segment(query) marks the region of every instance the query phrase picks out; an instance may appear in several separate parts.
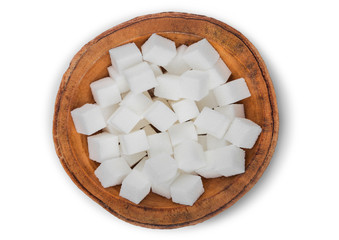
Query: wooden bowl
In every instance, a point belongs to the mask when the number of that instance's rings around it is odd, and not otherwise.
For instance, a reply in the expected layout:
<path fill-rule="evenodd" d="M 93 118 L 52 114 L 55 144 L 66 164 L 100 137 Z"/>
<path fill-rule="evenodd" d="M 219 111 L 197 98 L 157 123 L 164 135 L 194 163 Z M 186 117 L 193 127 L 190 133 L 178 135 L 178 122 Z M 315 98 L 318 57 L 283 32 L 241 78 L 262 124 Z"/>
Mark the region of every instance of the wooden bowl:
<path fill-rule="evenodd" d="M 53 127 L 53 134 L 56 151 L 64 168 L 70 177 L 79 188 L 91 198 L 112 214 L 123 220 L 136 225 L 152 228 L 176 228 L 199 223 L 212 217 L 231 206 L 253 187 L 268 166 L 276 145 L 278 134 L 278 111 L 274 89 L 264 62 L 255 48 L 241 33 L 224 23 L 209 17 L 184 13 L 170 12 L 141 16 L 109 29 L 88 43 L 75 55 L 63 77 L 56 100 Z M 86 136 L 77 133 L 73 124 L 70 111 L 89 102 L 94 102 L 89 86 L 91 82 L 109 75 L 106 68 L 110 65 L 109 49 L 130 42 L 134 42 L 140 47 L 152 33 L 157 33 L 175 41 L 178 46 L 182 44 L 190 45 L 200 39 L 205 38 L 215 47 L 232 72 L 231 80 L 241 77 L 245 78 L 252 96 L 242 101 L 245 107 L 246 117 L 259 124 L 263 130 L 257 142 L 253 148 L 246 151 L 246 173 L 228 178 L 203 179 L 205 193 L 191 206 L 179 205 L 161 196 L 151 193 L 138 205 L 119 197 L 120 186 L 103 188 L 93 172 L 99 164 L 89 160 Z"/>

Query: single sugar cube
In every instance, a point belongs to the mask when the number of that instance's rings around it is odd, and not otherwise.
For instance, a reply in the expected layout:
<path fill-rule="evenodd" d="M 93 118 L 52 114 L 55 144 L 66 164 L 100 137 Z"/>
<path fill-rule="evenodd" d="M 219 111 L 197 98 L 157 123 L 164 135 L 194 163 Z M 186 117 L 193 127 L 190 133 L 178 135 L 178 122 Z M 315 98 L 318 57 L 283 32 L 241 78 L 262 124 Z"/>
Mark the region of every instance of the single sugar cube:
<path fill-rule="evenodd" d="M 122 197 L 127 199 L 136 204 L 138 204 L 147 196 L 150 191 L 151 184 L 150 182 L 145 175 L 138 171 L 136 171 L 132 170 L 127 177 L 123 180 L 119 195 Z"/>
<path fill-rule="evenodd" d="M 147 111 L 144 116 L 144 118 L 160 131 L 164 132 L 165 131 L 177 121 L 177 118 L 174 112 L 169 108 L 162 102 L 158 101 L 154 101 L 152 105 Z"/>
<path fill-rule="evenodd" d="M 148 150 L 149 149 L 149 145 L 148 140 L 146 134 L 144 130 L 139 130 L 128 134 L 119 136 L 121 145 L 122 153 L 126 155 L 130 155 L 144 151 Z"/>
<path fill-rule="evenodd" d="M 205 107 L 196 119 L 194 123 L 196 127 L 200 128 L 204 130 L 209 134 L 219 139 L 223 137 L 231 122 L 231 119 L 218 112 L 207 107 Z"/>
<path fill-rule="evenodd" d="M 205 107 L 208 107 L 213 109 L 217 107 L 218 105 L 217 101 L 214 95 L 213 91 L 209 91 L 208 95 L 203 98 L 199 101 L 196 102 L 197 108 L 198 106 L 199 111 L 203 111 L 201 110 Z"/>
<path fill-rule="evenodd" d="M 198 135 L 198 143 L 202 146 L 203 150 L 203 151 L 207 151 L 207 135 Z"/>
<path fill-rule="evenodd" d="M 158 84 L 151 68 L 148 63 L 144 62 L 142 62 L 138 64 L 124 70 L 124 73 L 127 81 L 129 85 L 131 91 L 137 94 L 138 93 L 144 92 L 148 90 L 157 86 Z"/>
<path fill-rule="evenodd" d="M 245 172 L 245 151 L 240 148 L 233 145 L 230 145 L 225 147 L 216 149 L 209 151 L 210 153 L 210 157 L 214 159 L 215 163 L 215 170 L 220 174 L 226 177 L 227 177 L 243 173 Z"/>
<path fill-rule="evenodd" d="M 119 73 L 113 66 L 109 66 L 107 69 L 110 77 L 117 83 L 120 93 L 125 93 L 129 91 L 130 89 L 130 88 L 126 79 L 123 73 Z"/>
<path fill-rule="evenodd" d="M 230 117 L 232 120 L 236 117 L 242 118 L 246 118 L 245 117 L 244 105 L 242 104 L 229 104 L 231 105 L 221 106 L 223 107 L 218 107 L 213 110 L 215 110 L 225 115 L 226 116 Z"/>
<path fill-rule="evenodd" d="M 212 150 L 218 148 L 226 146 L 231 145 L 231 143 L 224 139 L 220 139 L 216 138 L 215 137 L 208 134 L 206 136 L 207 144 L 207 148 L 208 150 Z"/>
<path fill-rule="evenodd" d="M 229 130 L 226 132 L 225 139 L 235 145 L 242 148 L 246 148 L 249 149 L 253 147 L 256 141 L 262 130 L 260 126 L 252 121 L 248 119 L 242 118 L 235 118 L 230 126 Z"/>
<path fill-rule="evenodd" d="M 81 134 L 90 135 L 106 127 L 106 123 L 103 115 L 100 108 L 97 104 L 84 104 L 83 106 L 75 109 L 71 111 L 71 115 L 75 126 L 76 131 Z"/>
<path fill-rule="evenodd" d="M 150 66 L 155 76 L 156 77 L 157 77 L 163 74 L 162 70 L 161 69 L 158 65 L 151 63 L 149 63 Z"/>
<path fill-rule="evenodd" d="M 240 101 L 251 96 L 250 92 L 244 79 L 245 78 L 239 78 L 241 79 L 234 80 L 232 81 L 217 87 L 213 90 L 217 101 L 219 105 L 219 106 L 223 106 Z"/>
<path fill-rule="evenodd" d="M 166 73 L 157 77 L 158 84 L 159 85 L 155 87 L 154 91 L 154 95 L 158 97 L 167 99 L 172 100 L 179 100 L 182 96 L 181 82 L 181 78 L 178 76 Z"/>
<path fill-rule="evenodd" d="M 188 205 L 192 206 L 195 202 L 204 192 L 204 190 L 202 182 L 201 177 L 199 176 L 188 174 L 183 173 L 175 179 L 175 181 L 171 184 L 170 191 L 172 199 L 173 202 L 181 204 Z"/>
<path fill-rule="evenodd" d="M 109 77 L 106 77 L 99 80 L 95 81 L 90 84 L 91 91 L 94 99 L 96 103 L 100 105 L 102 107 L 106 107 L 117 103 L 121 101 L 121 97 L 119 89 L 116 83 L 113 79 Z"/>
<path fill-rule="evenodd" d="M 178 168 L 182 170 L 189 173 L 193 172 L 197 169 L 201 168 L 202 167 L 206 164 L 205 162 L 205 158 L 203 149 L 201 145 L 197 142 L 192 140 L 188 140 L 181 143 L 174 147 L 174 157 L 178 162 Z"/>
<path fill-rule="evenodd" d="M 169 154 L 163 153 L 162 153 L 148 159 L 145 164 L 143 170 L 143 172 L 147 175 L 150 180 L 152 184 L 155 183 L 162 183 L 168 181 L 173 178 L 176 174 L 178 169 L 177 162 L 176 160 L 172 158 Z"/>
<path fill-rule="evenodd" d="M 192 140 L 196 141 L 198 140 L 198 136 L 194 125 L 192 121 L 189 121 L 187 122 L 176 124 L 172 126 L 168 129 L 168 133 L 170 137 L 172 145 L 175 146 L 179 144 L 184 141 L 188 140 Z"/>
<path fill-rule="evenodd" d="M 182 123 L 197 117 L 199 114 L 199 110 L 195 102 L 195 101 L 189 99 L 186 99 L 182 100 L 172 104 L 172 107 L 180 123 Z"/>
<path fill-rule="evenodd" d="M 131 169 L 123 158 L 114 158 L 105 161 L 96 169 L 94 173 L 101 183 L 101 185 L 105 188 L 121 184 L 123 180 L 131 171 Z"/>
<path fill-rule="evenodd" d="M 111 158 L 120 157 L 119 142 L 118 136 L 112 135 L 114 134 L 107 133 L 103 132 L 105 133 L 101 133 L 87 137 L 89 156 L 90 159 L 95 161 L 101 163 L 106 160 Z"/>
<path fill-rule="evenodd" d="M 115 105 L 111 105 L 106 107 L 100 107 L 102 114 L 106 122 L 112 114 L 119 108 L 119 105 L 117 104 L 113 104 Z"/>
<path fill-rule="evenodd" d="M 219 54 L 218 53 L 213 47 L 206 39 L 203 39 L 189 46 L 184 53 L 183 56 L 184 61 L 188 64 L 191 68 L 201 70 L 206 70 L 210 68 L 216 63 L 219 58 Z"/>
<path fill-rule="evenodd" d="M 151 125 L 149 125 L 145 126 L 144 128 L 142 128 L 145 132 L 147 136 L 152 135 L 157 133 Z"/>
<path fill-rule="evenodd" d="M 148 155 L 151 157 L 158 155 L 162 153 L 168 153 L 166 154 L 171 155 L 173 154 L 173 150 L 169 135 L 168 134 L 167 132 L 160 132 L 162 133 L 158 133 L 151 135 L 149 135 L 148 138 L 149 145 L 150 147 L 148 151 Z"/>
<path fill-rule="evenodd" d="M 146 156 L 147 152 L 145 151 L 144 151 L 130 155 L 125 155 L 123 154 L 122 156 L 131 168 L 134 165 Z"/>
<path fill-rule="evenodd" d="M 141 118 L 140 116 L 128 108 L 124 106 L 120 106 L 107 121 L 107 124 L 112 126 L 116 129 L 124 133 L 129 133 L 139 121 Z"/>
<path fill-rule="evenodd" d="M 140 93 L 136 94 L 132 92 L 129 92 L 123 99 L 120 103 L 120 106 L 126 106 L 137 114 L 141 116 L 142 116 L 145 111 L 152 105 L 153 101 L 145 95 L 146 94 Z"/>
<path fill-rule="evenodd" d="M 154 64 L 161 66 L 165 66 L 174 58 L 176 54 L 176 50 L 175 43 L 172 41 L 156 34 L 152 34 L 148 40 L 141 46 L 142 51 L 143 59 Z"/>
<path fill-rule="evenodd" d="M 186 98 L 193 100 L 199 101 L 208 95 L 209 90 L 208 89 L 208 75 L 206 72 L 197 70 L 191 70 L 187 71 L 181 75 L 181 86 L 183 97 Z"/>
<path fill-rule="evenodd" d="M 170 199 L 171 198 L 170 187 L 172 183 L 180 174 L 180 173 L 181 172 L 177 171 L 176 175 L 171 179 L 165 182 L 159 183 L 152 183 L 151 189 L 152 191 L 153 192 L 168 199 Z"/>
<path fill-rule="evenodd" d="M 174 58 L 165 66 L 164 67 L 167 71 L 167 72 L 171 74 L 180 75 L 187 71 L 188 70 L 190 70 L 190 66 L 183 60 L 183 55 L 187 48 L 187 46 L 186 45 L 182 45 L 176 49 L 176 53 L 177 52 Z"/>
<path fill-rule="evenodd" d="M 111 60 L 112 66 L 119 71 L 121 71 L 139 63 L 142 62 L 142 55 L 135 43 L 129 43 L 124 45 L 110 49 L 109 52 Z"/>
<path fill-rule="evenodd" d="M 211 90 L 225 83 L 229 78 L 231 74 L 231 72 L 224 62 L 220 57 L 218 60 L 208 71 L 209 76 L 208 81 L 208 85 L 210 90 Z"/>
<path fill-rule="evenodd" d="M 206 164 L 205 166 L 201 168 L 196 170 L 195 172 L 201 176 L 205 178 L 215 178 L 220 177 L 223 175 L 216 171 L 215 156 L 215 152 L 212 150 L 208 150 L 210 151 L 205 151 Z"/>

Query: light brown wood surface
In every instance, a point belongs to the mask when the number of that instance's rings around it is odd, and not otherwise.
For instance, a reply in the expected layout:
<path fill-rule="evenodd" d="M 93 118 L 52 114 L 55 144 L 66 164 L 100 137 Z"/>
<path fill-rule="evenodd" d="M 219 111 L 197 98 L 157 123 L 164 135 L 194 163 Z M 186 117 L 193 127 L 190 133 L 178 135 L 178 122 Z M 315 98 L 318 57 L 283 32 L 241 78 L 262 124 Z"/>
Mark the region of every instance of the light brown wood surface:
<path fill-rule="evenodd" d="M 239 32 L 226 24 L 212 18 L 191 14 L 171 12 L 154 14 L 138 17 L 114 27 L 101 34 L 87 44 L 75 55 L 62 79 L 56 100 L 53 127 L 53 133 L 56 152 L 64 168 L 70 177 L 79 188 L 91 198 L 112 214 L 123 220 L 136 225 L 152 228 L 176 228 L 199 223 L 212 217 L 231 206 L 253 187 L 268 166 L 277 142 L 279 125 L 277 104 L 274 89 L 269 74 L 263 61 L 255 47 Z M 94 102 L 89 85 L 92 82 L 108 75 L 107 68 L 110 64 L 109 49 L 130 42 L 134 42 L 140 47 L 152 33 L 157 33 L 175 41 L 178 46 L 182 44 L 189 45 L 205 37 L 217 50 L 232 72 L 230 80 L 244 76 L 252 96 L 242 101 L 245 107 L 246 117 L 259 124 L 263 130 L 257 142 L 253 148 L 246 151 L 246 173 L 228 178 L 222 177 L 214 179 L 203 179 L 205 192 L 193 206 L 180 205 L 158 195 L 151 193 L 138 205 L 119 197 L 120 186 L 104 189 L 93 173 L 98 164 L 88 159 L 88 153 L 86 136 L 77 133 L 71 118 L 70 111 L 89 102 Z"/>

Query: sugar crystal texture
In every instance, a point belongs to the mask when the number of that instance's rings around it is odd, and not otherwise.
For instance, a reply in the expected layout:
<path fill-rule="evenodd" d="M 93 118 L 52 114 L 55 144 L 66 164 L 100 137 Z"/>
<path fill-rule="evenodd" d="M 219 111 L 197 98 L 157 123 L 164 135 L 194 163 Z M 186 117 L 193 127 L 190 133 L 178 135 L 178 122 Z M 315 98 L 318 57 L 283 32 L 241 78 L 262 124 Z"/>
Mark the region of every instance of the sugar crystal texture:
<path fill-rule="evenodd" d="M 150 191 L 151 184 L 150 182 L 144 174 L 139 171 L 136 171 L 132 170 L 123 181 L 122 184 L 119 195 L 124 198 L 125 198 L 136 204 L 138 204 L 147 196 Z"/>
<path fill-rule="evenodd" d="M 189 99 L 186 99 L 182 100 L 172 104 L 172 107 L 180 123 L 182 123 L 188 120 L 190 120 L 197 117 L 199 114 L 199 110 L 195 102 L 195 101 Z"/>
<path fill-rule="evenodd" d="M 197 108 L 198 106 L 199 111 L 203 111 L 201 110 L 205 107 L 213 108 L 212 109 L 217 107 L 218 105 L 218 104 L 214 95 L 213 91 L 209 91 L 208 95 L 203 98 L 200 100 L 196 102 Z"/>
<path fill-rule="evenodd" d="M 119 73 L 113 66 L 109 66 L 107 69 L 110 77 L 117 83 L 120 93 L 124 93 L 130 90 L 128 83 L 123 73 Z"/>
<path fill-rule="evenodd" d="M 122 153 L 126 155 L 130 155 L 145 151 L 149 149 L 149 145 L 148 140 L 146 134 L 144 130 L 140 130 L 124 135 L 119 135 Z"/>
<path fill-rule="evenodd" d="M 174 75 L 166 73 L 157 77 L 158 84 L 159 85 L 155 87 L 154 91 L 154 95 L 158 97 L 163 98 L 170 100 L 178 100 L 182 97 L 181 80 L 179 76 Z"/>
<path fill-rule="evenodd" d="M 250 92 L 244 79 L 245 78 L 240 78 L 235 80 L 234 80 L 220 86 L 216 87 L 213 91 L 219 106 L 223 106 L 234 103 L 249 97 L 251 96 Z"/>
<path fill-rule="evenodd" d="M 131 171 L 131 169 L 123 158 L 114 158 L 105 161 L 96 169 L 94 173 L 101 183 L 101 185 L 105 188 L 121 184 L 123 180 Z"/>
<path fill-rule="evenodd" d="M 152 34 L 149 38 L 141 47 L 142 51 L 143 59 L 154 64 L 161 66 L 165 66 L 174 58 L 176 54 L 176 50 L 175 43 L 172 41 L 156 34 Z"/>
<path fill-rule="evenodd" d="M 147 109 L 149 107 L 152 105 L 153 101 L 149 98 L 143 93 L 138 93 L 136 94 L 132 92 L 129 92 L 123 99 L 120 103 L 121 106 L 126 106 L 137 114 L 141 116 L 143 115 L 143 114 Z"/>
<path fill-rule="evenodd" d="M 106 77 L 99 80 L 95 81 L 90 84 L 91 91 L 94 99 L 96 103 L 100 105 L 102 107 L 106 107 L 117 103 L 121 101 L 121 97 L 119 89 L 116 83 L 113 79 L 109 77 Z"/>
<path fill-rule="evenodd" d="M 235 145 L 242 148 L 246 148 L 249 149 L 253 147 L 256 141 L 262 130 L 260 126 L 252 121 L 248 119 L 242 118 L 235 118 L 225 136 L 225 139 Z"/>
<path fill-rule="evenodd" d="M 188 174 L 183 173 L 178 177 L 175 180 L 171 185 L 170 190 L 172 201 L 176 203 L 192 206 L 197 199 L 203 194 L 204 190 L 202 182 L 201 177 L 199 176 Z"/>
<path fill-rule="evenodd" d="M 157 86 L 158 84 L 156 80 L 155 76 L 151 68 L 148 63 L 144 62 L 142 62 L 138 64 L 124 70 L 124 73 L 127 81 L 132 92 L 137 94 L 138 93 L 144 92 L 148 90 Z"/>
<path fill-rule="evenodd" d="M 160 131 L 164 132 L 165 131 L 177 121 L 177 118 L 174 112 L 169 108 L 162 102 L 158 101 L 154 101 L 152 105 L 147 111 L 144 116 L 147 121 L 149 122 L 156 128 Z"/>
<path fill-rule="evenodd" d="M 211 90 L 223 84 L 227 81 L 231 74 L 231 72 L 224 62 L 220 57 L 218 60 L 208 71 L 209 76 L 208 81 L 208 85 L 210 90 Z"/>
<path fill-rule="evenodd" d="M 90 135 L 106 127 L 106 123 L 104 117 L 100 108 L 97 104 L 89 104 L 87 103 L 82 106 L 71 111 L 71 115 L 75 126 L 76 131 L 81 134 Z"/>
<path fill-rule="evenodd" d="M 215 110 L 225 115 L 226 116 L 230 117 L 232 120 L 236 117 L 242 118 L 246 118 L 245 117 L 244 105 L 242 104 L 229 104 L 231 105 L 221 106 L 223 107 L 218 107 L 213 110 Z"/>
<path fill-rule="evenodd" d="M 191 70 L 187 71 L 181 75 L 181 86 L 183 97 L 186 98 L 193 100 L 199 101 L 208 95 L 209 90 L 208 89 L 208 75 L 206 72 L 198 70 Z"/>
<path fill-rule="evenodd" d="M 172 126 L 168 129 L 168 133 L 170 137 L 172 145 L 175 146 L 187 140 L 192 140 L 197 141 L 198 139 L 197 133 L 194 125 L 192 121 L 189 121 L 187 122 L 176 124 Z"/>
<path fill-rule="evenodd" d="M 200 128 L 204 130 L 209 134 L 219 139 L 223 138 L 223 137 L 231 122 L 231 119 L 218 112 L 207 107 L 205 107 L 196 119 L 194 123 L 196 127 Z"/>
<path fill-rule="evenodd" d="M 88 145 L 89 157 L 90 159 L 98 162 L 101 163 L 106 160 L 112 158 L 119 157 L 120 153 L 119 146 L 119 141 L 118 136 L 112 135 L 114 134 L 107 133 L 103 132 L 105 133 L 100 133 L 95 135 L 89 136 L 87 139 Z"/>
<path fill-rule="evenodd" d="M 180 75 L 184 73 L 185 71 L 190 70 L 190 66 L 183 60 L 183 55 L 187 48 L 187 46 L 186 45 L 182 45 L 177 48 L 177 52 L 174 58 L 165 66 L 164 67 L 167 71 L 167 72 L 171 74 Z"/>
<path fill-rule="evenodd" d="M 144 166 L 143 171 L 148 177 L 153 185 L 153 183 L 162 183 L 168 181 L 173 178 L 176 174 L 178 169 L 177 162 L 176 160 L 172 158 L 169 154 L 163 153 L 162 153 L 149 158 L 146 162 Z"/>
<path fill-rule="evenodd" d="M 178 162 L 178 168 L 182 170 L 189 173 L 193 172 L 197 169 L 201 168 L 202 167 L 206 164 L 205 162 L 205 158 L 203 149 L 201 145 L 197 142 L 192 140 L 188 140 L 181 143 L 174 147 L 174 157 Z"/>
<path fill-rule="evenodd" d="M 124 106 L 120 106 L 112 115 L 107 121 L 107 124 L 124 133 L 128 133 L 134 128 L 136 124 L 140 121 L 141 117 L 134 112 L 128 108 Z"/>
<path fill-rule="evenodd" d="M 115 48 L 110 49 L 109 52 L 111 60 L 112 66 L 120 72 L 123 70 L 128 68 L 141 62 L 142 62 L 142 56 L 140 51 L 137 46 L 133 43 L 129 43 Z"/>
<path fill-rule="evenodd" d="M 214 159 L 215 163 L 215 170 L 220 174 L 226 177 L 227 177 L 243 173 L 245 172 L 245 151 L 240 148 L 233 145 L 231 145 L 220 148 L 209 151 L 210 156 L 209 157 Z"/>
<path fill-rule="evenodd" d="M 219 54 L 218 53 L 213 47 L 206 39 L 203 39 L 189 46 L 184 53 L 183 56 L 184 61 L 191 67 L 194 69 L 201 70 L 206 70 L 210 68 L 216 63 L 219 58 Z"/>
<path fill-rule="evenodd" d="M 151 157 L 158 155 L 162 153 L 166 153 L 170 155 L 173 154 L 173 150 L 169 135 L 168 134 L 167 132 L 160 132 L 162 133 L 158 133 L 148 136 L 148 140 L 150 147 L 148 151 L 148 155 Z"/>

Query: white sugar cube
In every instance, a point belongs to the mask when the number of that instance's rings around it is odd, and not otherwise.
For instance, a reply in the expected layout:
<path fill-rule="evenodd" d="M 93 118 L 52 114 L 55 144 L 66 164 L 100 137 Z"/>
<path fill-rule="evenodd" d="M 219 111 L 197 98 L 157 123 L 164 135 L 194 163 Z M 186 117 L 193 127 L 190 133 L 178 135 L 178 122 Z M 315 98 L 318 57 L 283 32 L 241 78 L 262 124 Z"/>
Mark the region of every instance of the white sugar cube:
<path fill-rule="evenodd" d="M 231 72 L 224 62 L 220 57 L 217 62 L 208 70 L 209 77 L 208 79 L 208 83 L 209 89 L 213 89 L 225 83 L 229 78 L 231 74 Z"/>
<path fill-rule="evenodd" d="M 136 171 L 132 170 L 127 177 L 123 180 L 119 195 L 122 197 L 127 199 L 136 204 L 138 204 L 147 196 L 150 191 L 151 184 L 150 182 L 145 175 L 138 171 Z"/>
<path fill-rule="evenodd" d="M 183 56 L 184 61 L 191 67 L 194 69 L 202 70 L 206 70 L 210 68 L 216 63 L 219 58 L 219 54 L 218 53 L 213 47 L 206 39 L 203 39 L 189 46 L 184 53 Z"/>
<path fill-rule="evenodd" d="M 75 126 L 76 131 L 81 134 L 90 135 L 102 129 L 106 126 L 106 123 L 103 115 L 100 108 L 97 104 L 84 104 L 83 106 L 75 109 L 71 111 L 71 115 Z"/>
<path fill-rule="evenodd" d="M 157 77 L 158 84 L 159 85 L 155 87 L 154 91 L 154 95 L 158 97 L 167 99 L 172 100 L 177 100 L 181 98 L 182 97 L 181 82 L 181 78 L 178 76 L 166 73 Z"/>
<path fill-rule="evenodd" d="M 141 116 L 143 115 L 143 114 L 147 109 L 149 107 L 152 105 L 153 101 L 145 95 L 146 94 L 140 93 L 136 94 L 132 92 L 129 92 L 123 99 L 120 103 L 121 106 L 126 106 L 137 114 Z"/>
<path fill-rule="evenodd" d="M 201 168 L 196 170 L 195 172 L 205 178 L 215 178 L 220 177 L 223 175 L 216 171 L 215 157 L 216 153 L 212 150 L 208 150 L 210 151 L 205 151 L 206 164 L 205 166 Z"/>
<path fill-rule="evenodd" d="M 147 136 L 152 135 L 157 133 L 154 128 L 150 125 L 145 126 L 144 128 L 142 128 L 145 132 Z"/>
<path fill-rule="evenodd" d="M 245 172 L 245 151 L 233 145 L 228 146 L 216 149 L 209 151 L 210 153 L 210 157 L 214 159 L 215 163 L 215 170 L 220 174 L 226 177 L 227 177 L 243 173 Z"/>
<path fill-rule="evenodd" d="M 217 108 L 213 109 L 225 115 L 226 116 L 230 117 L 232 120 L 236 117 L 242 118 L 246 118 L 245 117 L 244 105 L 242 104 L 232 104 L 228 105 L 220 107 L 215 107 Z"/>
<path fill-rule="evenodd" d="M 148 155 L 151 157 L 155 156 L 162 153 L 166 153 L 170 155 L 173 154 L 172 144 L 171 143 L 170 138 L 167 132 L 161 132 L 163 133 L 159 133 L 148 136 L 148 140 L 150 147 L 148 151 Z"/>
<path fill-rule="evenodd" d="M 139 121 L 141 118 L 140 116 L 128 108 L 124 106 L 120 106 L 107 121 L 107 124 L 112 126 L 116 129 L 124 133 L 129 133 Z"/>
<path fill-rule="evenodd" d="M 120 153 L 119 146 L 119 141 L 118 136 L 114 136 L 113 134 L 107 133 L 101 133 L 99 134 L 93 135 L 88 137 L 87 139 L 88 145 L 89 157 L 90 159 L 98 162 L 101 163 L 106 160 L 112 158 L 119 157 Z"/>
<path fill-rule="evenodd" d="M 153 192 L 159 195 L 168 198 L 166 199 L 170 199 L 171 198 L 170 187 L 174 180 L 180 175 L 179 171 L 177 171 L 176 175 L 171 179 L 165 182 L 159 183 L 152 183 L 151 189 L 152 191 Z"/>
<path fill-rule="evenodd" d="M 115 159 L 111 159 L 107 160 L 100 164 L 100 166 L 96 169 L 94 173 L 101 183 L 101 185 L 105 188 L 121 184 L 123 180 L 131 171 L 131 169 L 123 158 L 113 158 Z"/>
<path fill-rule="evenodd" d="M 163 74 L 162 70 L 161 69 L 158 65 L 151 63 L 149 63 L 150 66 L 155 76 L 156 77 L 157 77 Z"/>
<path fill-rule="evenodd" d="M 222 147 L 227 146 L 232 144 L 226 140 L 222 138 L 222 139 L 215 138 L 215 137 L 208 134 L 206 136 L 207 143 L 206 141 L 207 145 L 207 150 L 211 150 Z"/>
<path fill-rule="evenodd" d="M 242 118 L 235 118 L 230 126 L 228 131 L 226 132 L 225 139 L 235 145 L 239 147 L 245 148 L 249 149 L 253 147 L 256 141 L 262 130 L 260 126 L 252 121 L 248 119 Z"/>
<path fill-rule="evenodd" d="M 196 119 L 194 123 L 197 127 L 202 129 L 206 131 L 209 134 L 219 139 L 223 137 L 231 122 L 231 119 L 218 112 L 207 107 L 205 107 Z"/>
<path fill-rule="evenodd" d="M 198 142 L 202 147 L 204 152 L 205 151 L 207 150 L 207 135 L 198 135 Z"/>
<path fill-rule="evenodd" d="M 111 60 L 112 66 L 119 71 L 121 71 L 139 63 L 142 61 L 142 56 L 140 51 L 137 46 L 133 43 L 129 43 L 124 45 L 110 49 L 109 52 Z"/>
<path fill-rule="evenodd" d="M 151 68 L 148 63 L 144 62 L 140 63 L 124 70 L 124 72 L 125 76 L 128 83 L 131 91 L 137 94 L 138 93 L 144 92 L 158 85 L 157 81 Z"/>
<path fill-rule="evenodd" d="M 121 147 L 122 153 L 126 155 L 130 155 L 148 150 L 149 149 L 149 145 L 148 140 L 146 134 L 144 130 L 139 130 L 128 134 L 119 136 Z"/>
<path fill-rule="evenodd" d="M 106 107 L 100 107 L 102 114 L 106 122 L 112 114 L 119 108 L 119 105 L 117 104 L 113 104 L 115 105 L 111 105 Z"/>
<path fill-rule="evenodd" d="M 202 99 L 206 96 L 207 96 L 209 91 L 208 88 L 208 75 L 206 72 L 197 70 L 190 70 L 188 71 L 187 71 L 181 75 L 181 86 L 183 97 L 189 99 L 198 101 Z"/>
<path fill-rule="evenodd" d="M 195 118 L 199 115 L 199 110 L 195 102 L 195 101 L 189 99 L 185 99 L 183 100 L 182 100 L 172 104 L 172 107 L 180 123 L 182 123 L 188 120 Z"/>
<path fill-rule="evenodd" d="M 186 45 L 182 45 L 176 49 L 176 53 L 177 52 L 174 58 L 165 66 L 164 67 L 167 71 L 167 72 L 171 74 L 180 75 L 185 72 L 185 71 L 190 70 L 190 66 L 184 61 L 182 57 L 187 48 L 187 46 Z"/>
<path fill-rule="evenodd" d="M 113 66 L 109 66 L 107 69 L 110 77 L 117 83 L 120 93 L 124 93 L 130 90 L 130 88 L 126 79 L 123 73 L 119 73 Z"/>
<path fill-rule="evenodd" d="M 169 102 L 170 101 L 165 100 L 167 99 L 156 97 L 152 98 L 153 101 L 159 101 L 165 104 L 169 109 L 173 110 Z"/>
<path fill-rule="evenodd" d="M 196 102 L 197 108 L 198 106 L 199 111 L 203 111 L 201 110 L 205 107 L 213 108 L 212 109 L 217 107 L 218 105 L 217 101 L 214 95 L 213 91 L 209 91 L 208 95 L 203 98 L 199 101 Z"/>
<path fill-rule="evenodd" d="M 251 95 L 244 78 L 239 78 L 241 79 L 234 80 L 220 86 L 216 87 L 213 91 L 219 106 L 223 106 L 240 101 L 241 100 L 250 97 Z"/>
<path fill-rule="evenodd" d="M 142 158 L 134 167 L 133 170 L 143 172 L 143 169 L 146 162 L 149 158 L 147 157 Z"/>
<path fill-rule="evenodd" d="M 199 197 L 203 194 L 204 190 L 202 182 L 201 177 L 199 176 L 188 174 L 181 174 L 181 175 L 177 177 L 173 183 L 171 184 L 170 191 L 172 199 L 173 202 L 181 204 L 188 205 L 192 206 Z"/>
<path fill-rule="evenodd" d="M 169 154 L 163 153 L 155 156 L 151 157 L 146 161 L 144 166 L 143 171 L 148 177 L 153 185 L 153 183 L 162 183 L 168 181 L 173 178 L 176 174 L 178 169 L 177 162 L 176 160 L 172 158 Z"/>
<path fill-rule="evenodd" d="M 181 143 L 174 147 L 174 158 L 178 161 L 178 165 L 179 169 L 189 173 L 194 171 L 204 166 L 205 164 L 205 158 L 203 149 L 201 145 L 197 142 L 192 140 L 188 140 Z"/>
<path fill-rule="evenodd" d="M 141 46 L 142 51 L 143 59 L 154 64 L 161 66 L 165 66 L 174 58 L 176 54 L 176 50 L 175 43 L 172 41 L 156 34 L 152 34 L 148 40 Z"/>
<path fill-rule="evenodd" d="M 175 146 L 187 140 L 192 140 L 197 141 L 198 139 L 197 133 L 194 125 L 193 122 L 189 121 L 187 122 L 176 124 L 172 126 L 168 129 L 168 133 L 170 137 L 172 145 Z"/>
<path fill-rule="evenodd" d="M 109 77 L 106 77 L 99 80 L 95 81 L 90 84 L 91 91 L 94 99 L 96 103 L 100 105 L 100 107 L 106 107 L 117 103 L 121 101 L 121 96 L 119 90 L 119 89 L 116 83 L 113 79 Z"/>
<path fill-rule="evenodd" d="M 130 167 L 132 167 L 134 165 L 146 156 L 147 152 L 145 151 L 144 151 L 130 155 L 126 155 L 122 154 L 122 156 Z"/>
<path fill-rule="evenodd" d="M 144 118 L 160 131 L 164 132 L 165 131 L 177 121 L 177 118 L 174 112 L 163 103 L 159 101 L 154 101 L 154 102 L 144 115 Z"/>

